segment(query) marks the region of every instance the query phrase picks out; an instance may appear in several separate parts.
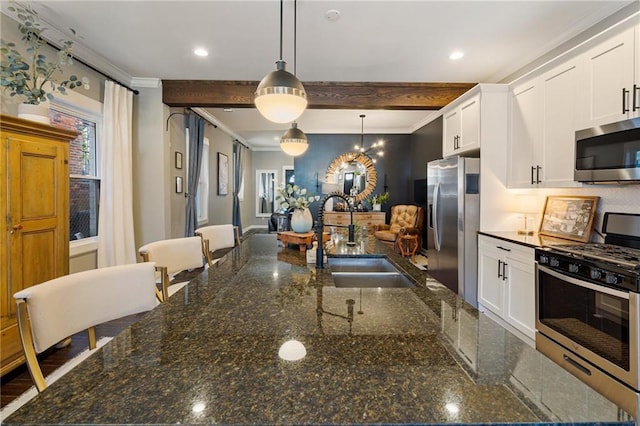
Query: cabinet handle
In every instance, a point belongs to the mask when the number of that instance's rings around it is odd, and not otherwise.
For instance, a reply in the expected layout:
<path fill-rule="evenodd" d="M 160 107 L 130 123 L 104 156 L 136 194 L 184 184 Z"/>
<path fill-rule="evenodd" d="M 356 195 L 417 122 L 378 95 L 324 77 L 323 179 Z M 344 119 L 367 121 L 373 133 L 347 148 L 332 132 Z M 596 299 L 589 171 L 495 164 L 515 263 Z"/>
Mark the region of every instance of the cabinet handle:
<path fill-rule="evenodd" d="M 505 262 L 502 262 L 502 276 L 503 282 L 505 279 L 506 281 L 508 277 L 506 275 L 506 266 L 509 265 Z"/>
<path fill-rule="evenodd" d="M 536 166 L 536 184 L 537 184 L 541 183 L 540 176 L 540 174 L 541 166 Z"/>
<path fill-rule="evenodd" d="M 627 98 L 627 94 L 630 92 L 625 88 L 623 88 L 622 91 L 622 114 L 627 114 L 625 113 L 629 112 L 629 108 L 627 106 L 627 101 L 626 103 Z"/>
<path fill-rule="evenodd" d="M 632 99 L 633 97 L 632 108 L 634 112 L 640 109 L 640 106 L 637 101 L 638 101 L 638 92 L 640 89 L 640 87 L 635 84 L 633 86 L 633 94 Z"/>
<path fill-rule="evenodd" d="M 500 260 L 498 260 L 498 278 L 502 278 L 502 274 L 501 272 L 502 268 L 501 267 L 502 261 Z"/>
<path fill-rule="evenodd" d="M 531 183 L 532 185 L 536 183 L 534 180 L 534 173 L 535 167 L 533 166 L 531 166 Z"/>
<path fill-rule="evenodd" d="M 23 229 L 23 225 L 21 224 L 17 224 L 12 226 L 12 232 L 11 230 L 10 234 L 14 234 L 17 231 Z"/>
<path fill-rule="evenodd" d="M 504 251 L 510 252 L 511 250 L 511 249 L 500 246 L 496 246 L 496 248 L 497 248 Z"/>

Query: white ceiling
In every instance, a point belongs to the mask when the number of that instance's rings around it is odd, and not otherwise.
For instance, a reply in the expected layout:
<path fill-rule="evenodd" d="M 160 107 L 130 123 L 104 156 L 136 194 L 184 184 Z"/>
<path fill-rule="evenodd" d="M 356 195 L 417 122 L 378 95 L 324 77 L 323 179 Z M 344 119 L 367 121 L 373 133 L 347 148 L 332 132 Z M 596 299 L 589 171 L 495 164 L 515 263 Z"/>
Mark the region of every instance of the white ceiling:
<path fill-rule="evenodd" d="M 634 1 L 630 0 L 576 1 L 495 1 L 297 0 L 297 76 L 303 81 L 422 82 L 497 82 L 596 23 Z M 279 55 L 279 0 L 139 1 L 51 1 L 31 1 L 35 9 L 55 29 L 74 28 L 81 37 L 75 51 L 92 64 L 111 63 L 117 68 L 114 77 L 176 79 L 233 80 L 259 80 L 271 71 Z M 277 146 L 274 136 L 281 135 L 288 126 L 268 123 L 253 108 L 227 112 L 209 108 L 210 113 L 253 147 Z M 360 133 L 360 111 L 329 111 L 307 110 L 299 120 L 299 127 L 307 133 Z M 424 123 L 429 111 L 366 111 L 365 133 L 406 133 Z M 293 72 L 293 0 L 284 0 L 284 58 Z M 198 46 L 209 50 L 209 57 L 200 58 L 191 53 Z M 464 51 L 465 57 L 455 62 L 447 58 L 456 49 Z M 340 19 L 329 21 L 325 13 L 332 9 L 340 11 Z"/>

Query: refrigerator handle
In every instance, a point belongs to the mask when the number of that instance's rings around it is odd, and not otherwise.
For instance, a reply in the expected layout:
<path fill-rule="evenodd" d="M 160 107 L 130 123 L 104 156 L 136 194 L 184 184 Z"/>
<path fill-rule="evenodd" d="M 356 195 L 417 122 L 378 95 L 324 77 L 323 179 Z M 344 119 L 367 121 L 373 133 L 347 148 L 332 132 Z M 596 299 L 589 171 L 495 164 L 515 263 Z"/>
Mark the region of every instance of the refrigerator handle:
<path fill-rule="evenodd" d="M 437 183 L 434 188 L 433 201 L 433 219 L 434 241 L 435 250 L 440 251 L 441 247 L 441 243 L 440 238 L 438 227 L 438 208 L 440 193 L 440 183 Z"/>

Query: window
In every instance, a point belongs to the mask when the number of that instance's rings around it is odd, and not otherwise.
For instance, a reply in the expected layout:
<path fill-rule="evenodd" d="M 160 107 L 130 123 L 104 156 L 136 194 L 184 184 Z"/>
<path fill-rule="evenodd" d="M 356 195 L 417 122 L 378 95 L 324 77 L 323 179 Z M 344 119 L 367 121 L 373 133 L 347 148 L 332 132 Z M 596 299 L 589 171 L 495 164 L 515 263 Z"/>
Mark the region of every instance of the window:
<path fill-rule="evenodd" d="M 98 230 L 98 223 L 100 180 L 97 159 L 99 118 L 72 108 L 56 104 L 50 107 L 50 116 L 52 125 L 77 131 L 81 134 L 70 143 L 69 154 L 70 189 L 69 194 L 70 218 L 70 231 L 69 240 L 72 241 L 97 236 Z"/>
<path fill-rule="evenodd" d="M 208 223 L 209 174 L 209 140 L 205 136 L 204 142 L 201 167 L 196 196 L 196 208 L 198 225 L 204 225 Z"/>

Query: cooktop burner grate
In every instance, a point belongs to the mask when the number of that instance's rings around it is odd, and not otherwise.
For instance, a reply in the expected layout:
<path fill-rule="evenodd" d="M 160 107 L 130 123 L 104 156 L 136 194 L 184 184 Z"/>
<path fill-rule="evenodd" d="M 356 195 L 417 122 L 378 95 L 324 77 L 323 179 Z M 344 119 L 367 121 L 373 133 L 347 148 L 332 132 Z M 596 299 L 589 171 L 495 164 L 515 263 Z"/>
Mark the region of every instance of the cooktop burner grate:
<path fill-rule="evenodd" d="M 588 244 L 564 244 L 552 246 L 552 249 L 572 254 L 578 257 L 588 258 L 625 266 L 633 269 L 640 270 L 640 249 L 631 248 L 610 244 L 590 243 Z"/>

